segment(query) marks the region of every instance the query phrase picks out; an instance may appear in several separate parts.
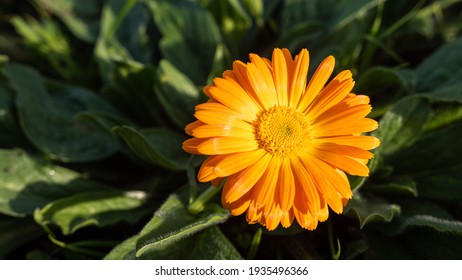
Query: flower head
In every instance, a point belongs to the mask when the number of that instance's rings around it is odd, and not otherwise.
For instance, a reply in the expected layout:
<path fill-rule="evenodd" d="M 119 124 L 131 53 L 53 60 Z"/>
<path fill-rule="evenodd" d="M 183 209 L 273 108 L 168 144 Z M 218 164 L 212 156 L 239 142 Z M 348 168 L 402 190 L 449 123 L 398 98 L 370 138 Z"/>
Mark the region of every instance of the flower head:
<path fill-rule="evenodd" d="M 210 156 L 202 164 L 197 179 L 202 182 L 211 181 L 216 184 L 226 178 L 222 193 L 222 204 L 234 215 L 246 214 L 248 223 L 259 223 L 273 231 L 280 223 L 284 227 L 289 227 L 295 218 L 302 228 L 312 230 L 328 218 L 330 208 L 337 213 L 341 213 L 352 193 L 346 174 L 368 176 L 367 162 L 374 155 L 368 151 L 380 145 L 377 138 L 359 134 L 377 129 L 377 121 L 365 117 L 371 112 L 368 96 L 351 94 L 354 84 L 351 72 L 345 69 L 326 84 L 334 69 L 335 59 L 331 56 L 323 60 L 307 84 L 309 53 L 305 48 L 294 59 L 287 49 L 274 49 L 271 61 L 251 53 L 249 63 L 234 61 L 232 70 L 224 71 L 223 77 L 213 79 L 213 85 L 205 86 L 204 91 L 209 98 L 208 102 L 196 106 L 195 116 L 198 120 L 188 125 L 185 131 L 193 137 L 184 142 L 183 149 L 190 153 Z"/>

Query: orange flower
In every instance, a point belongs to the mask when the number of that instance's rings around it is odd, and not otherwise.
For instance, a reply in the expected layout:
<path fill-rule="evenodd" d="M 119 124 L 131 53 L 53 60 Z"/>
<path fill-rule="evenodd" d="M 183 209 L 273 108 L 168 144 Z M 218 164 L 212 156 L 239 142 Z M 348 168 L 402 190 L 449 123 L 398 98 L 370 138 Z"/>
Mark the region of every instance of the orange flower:
<path fill-rule="evenodd" d="M 346 174 L 368 176 L 369 170 L 366 163 L 374 156 L 368 151 L 381 144 L 377 138 L 359 134 L 375 130 L 379 123 L 366 117 L 372 109 L 367 96 L 351 94 L 354 84 L 351 72 L 347 70 L 341 72 L 325 86 L 333 71 L 335 62 L 334 57 L 329 56 L 321 63 L 307 84 L 309 53 L 305 48 L 293 59 L 288 49 L 274 49 L 271 61 L 254 54 L 250 54 L 250 64 L 235 60 L 232 70 L 225 71 L 222 78 L 214 78 L 213 85 L 203 88 L 210 101 L 196 106 L 195 116 L 198 120 L 186 126 L 186 133 L 194 137 L 183 142 L 183 149 L 190 153 L 209 156 L 202 165 L 197 176 L 200 182 L 212 181 L 215 185 L 226 178 L 222 193 L 222 204 L 234 215 L 246 214 L 248 223 L 259 223 L 273 231 L 280 223 L 284 227 L 289 227 L 295 218 L 302 228 L 312 230 L 316 228 L 318 223 L 326 220 L 329 214 L 328 205 L 335 213 L 341 213 L 352 193 Z"/>

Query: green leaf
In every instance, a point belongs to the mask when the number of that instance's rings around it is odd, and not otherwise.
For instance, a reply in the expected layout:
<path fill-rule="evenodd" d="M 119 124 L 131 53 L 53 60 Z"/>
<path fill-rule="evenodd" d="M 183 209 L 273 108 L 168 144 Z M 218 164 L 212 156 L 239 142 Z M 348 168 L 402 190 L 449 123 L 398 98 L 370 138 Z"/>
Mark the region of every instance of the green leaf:
<path fill-rule="evenodd" d="M 136 259 L 136 244 L 139 237 L 139 235 L 137 234 L 125 240 L 111 250 L 104 258 L 106 260 L 132 260 Z"/>
<path fill-rule="evenodd" d="M 59 17 L 66 25 L 75 36 L 84 41 L 91 43 L 95 41 L 99 32 L 100 6 L 104 0 L 33 0 L 34 3 L 43 9 L 52 13 Z"/>
<path fill-rule="evenodd" d="M 372 67 L 360 75 L 358 80 L 355 85 L 354 92 L 371 96 L 374 109 L 373 113 L 381 106 L 387 105 L 397 99 L 403 91 L 403 89 L 408 90 L 406 87 L 406 83 L 400 72 L 395 69 L 383 67 Z"/>
<path fill-rule="evenodd" d="M 13 150 L 0 150 L 0 191 L 0 212 L 8 215 L 17 216 L 23 216 L 32 214 L 36 208 L 40 208 L 52 201 L 65 197 L 87 191 L 105 190 L 105 187 L 83 178 L 77 173 L 68 169 L 37 160 L 29 156 L 22 150 L 15 149 Z"/>
<path fill-rule="evenodd" d="M 411 216 L 405 216 L 401 217 L 394 222 L 393 225 L 389 225 L 386 230 L 387 234 L 397 235 L 402 233 L 411 228 L 416 227 L 421 227 L 428 228 L 440 232 L 448 233 L 457 234 L 462 236 L 462 222 L 454 220 L 450 220 L 439 218 L 433 216 L 427 215 L 415 215 Z"/>
<path fill-rule="evenodd" d="M 49 203 L 41 209 L 37 209 L 34 213 L 34 217 L 37 223 L 45 226 L 51 223 L 59 226 L 64 235 L 68 235 L 83 227 L 94 225 L 101 227 L 121 222 L 134 223 L 138 221 L 147 210 L 142 208 L 146 201 L 146 193 L 139 191 L 121 192 L 123 191 L 94 191 L 81 193 L 54 201 Z"/>
<path fill-rule="evenodd" d="M 5 72 L 12 86 L 17 93 L 17 108 L 22 129 L 31 143 L 51 158 L 65 162 L 85 162 L 105 158 L 115 153 L 116 147 L 107 135 L 84 124 L 75 120 L 74 115 L 81 111 L 94 110 L 115 111 L 109 104 L 92 92 L 76 87 L 69 87 L 53 92 L 48 92 L 39 74 L 30 68 L 18 65 L 8 65 Z"/>
<path fill-rule="evenodd" d="M 0 259 L 5 259 L 7 255 L 23 245 L 45 234 L 38 226 L 38 225 L 31 220 L 27 219 L 22 219 L 0 216 L 0 228 L 2 229 L 0 232 Z"/>
<path fill-rule="evenodd" d="M 462 37 L 452 42 L 445 44 L 430 56 L 425 59 L 415 70 L 418 80 L 417 88 L 418 92 L 429 92 L 438 89 L 444 88 L 459 83 L 462 76 Z M 460 97 L 460 90 L 458 94 Z"/>
<path fill-rule="evenodd" d="M 193 2 L 159 0 L 161 1 L 146 1 L 152 11 L 154 20 L 162 35 L 163 36 L 159 46 L 164 58 L 168 60 L 179 70 L 192 80 L 197 85 L 201 85 L 205 84 L 212 67 L 217 46 L 221 41 L 219 30 L 211 14 Z"/>
<path fill-rule="evenodd" d="M 428 198 L 461 201 L 462 199 L 462 176 L 459 174 L 462 174 L 462 165 L 458 165 L 456 166 L 448 167 L 447 169 L 433 170 L 430 169 L 427 173 L 416 176 L 416 180 L 419 194 L 419 196 Z"/>
<path fill-rule="evenodd" d="M 252 19 L 251 14 L 255 17 L 257 21 L 262 20 L 263 4 L 261 0 L 244 1 L 234 0 L 225 0 L 221 1 L 203 1 L 206 9 L 211 13 L 219 26 L 227 46 L 232 50 L 233 54 L 238 55 L 239 51 L 243 44 L 248 43 L 249 38 L 245 36 L 249 34 L 249 30 L 252 26 Z M 249 11 L 245 10 L 247 6 Z M 248 40 L 241 40 L 245 38 Z"/>
<path fill-rule="evenodd" d="M 403 195 L 408 196 L 417 197 L 419 193 L 418 191 L 416 182 L 412 179 L 407 177 L 397 178 L 389 182 L 381 184 L 369 184 L 367 187 L 368 190 L 378 193 L 383 194 L 388 194 Z"/>
<path fill-rule="evenodd" d="M 453 84 L 445 86 L 441 86 L 431 91 L 431 92 L 419 94 L 422 96 L 428 98 L 432 101 L 451 102 L 455 102 L 462 103 L 462 82 L 454 82 Z"/>
<path fill-rule="evenodd" d="M 411 251 L 422 258 L 432 260 L 450 260 L 448 259 L 459 260 L 462 258 L 462 234 L 451 234 L 447 232 L 439 232 L 424 228 L 419 228 L 406 233 L 404 238 L 402 238 L 403 242 L 409 249 Z"/>
<path fill-rule="evenodd" d="M 0 133 L 0 145 L 12 146 L 16 146 L 25 142 L 23 137 L 19 129 L 18 124 L 16 120 L 14 108 L 14 101 L 12 92 L 5 87 L 0 83 L 0 129 L 3 133 Z"/>
<path fill-rule="evenodd" d="M 156 212 L 154 216 L 143 229 L 140 234 L 140 237 L 137 243 L 137 256 L 141 256 L 149 252 L 158 250 L 162 251 L 169 247 L 170 245 L 209 227 L 225 221 L 229 216 L 229 212 L 215 204 L 208 204 L 203 211 L 196 215 L 192 215 L 187 209 L 188 193 L 188 189 L 186 188 L 179 193 L 172 194 L 167 200 Z"/>
<path fill-rule="evenodd" d="M 462 119 L 437 129 L 432 130 L 423 134 L 414 144 L 402 150 L 394 155 L 390 162 L 394 167 L 395 171 L 415 178 L 426 175 L 431 176 L 432 172 L 437 174 L 440 172 L 444 173 L 449 171 L 454 167 L 462 164 L 462 159 L 460 156 L 462 153 L 461 137 L 462 125 Z"/>
<path fill-rule="evenodd" d="M 158 70 L 158 82 L 156 86 L 157 90 L 156 91 L 158 98 L 166 112 L 176 125 L 182 129 L 189 123 L 193 121 L 194 110 L 194 106 L 199 103 L 199 91 L 196 87 L 184 74 L 180 72 L 167 60 L 162 60 L 159 65 Z"/>
<path fill-rule="evenodd" d="M 173 170 L 186 170 L 188 166 L 189 155 L 181 149 L 182 143 L 185 139 L 170 130 L 163 128 L 154 128 L 138 131 L 133 128 L 126 126 L 114 128 L 114 132 L 118 134 L 125 142 L 135 155 L 146 163 L 162 167 Z"/>
<path fill-rule="evenodd" d="M 140 64 L 132 61 L 109 61 L 111 69 L 106 71 L 112 71 L 107 86 L 104 91 L 105 97 L 109 100 L 129 117 L 141 125 L 148 126 L 152 126 L 165 123 L 166 118 L 164 109 L 161 105 L 154 90 L 157 75 L 156 70 L 153 66 Z"/>
<path fill-rule="evenodd" d="M 353 197 L 348 203 L 344 211 L 346 214 L 353 215 L 357 217 L 359 221 L 360 228 L 362 228 L 367 224 L 374 221 L 381 221 L 390 222 L 394 216 L 400 213 L 400 206 L 395 204 L 391 204 L 373 195 L 363 194 L 356 192 Z"/>
<path fill-rule="evenodd" d="M 399 101 L 388 111 L 381 117 L 379 128 L 372 134 L 381 140 L 381 145 L 375 150 L 375 154 L 381 156 L 387 156 L 396 152 L 405 147 L 411 146 L 416 141 L 423 130 L 430 117 L 431 112 L 430 105 L 422 98 L 412 96 L 404 98 Z"/>
<path fill-rule="evenodd" d="M 108 0 L 102 10 L 101 21 L 101 32 L 99 40 L 104 40 L 113 39 L 113 42 L 119 42 L 136 61 L 143 63 L 150 61 L 153 54 L 153 49 L 147 31 L 148 25 L 151 21 L 151 14 L 147 7 L 133 0 L 128 1 L 122 0 Z"/>
<path fill-rule="evenodd" d="M 139 235 L 132 236 L 121 243 L 112 250 L 104 259 L 109 260 L 128 260 L 141 259 L 162 260 L 169 259 L 176 260 L 180 259 L 189 260 L 199 259 L 208 260 L 238 260 L 242 258 L 235 248 L 219 229 L 217 226 L 212 226 L 192 236 L 180 240 L 166 246 L 160 246 L 144 254 L 137 258 L 135 254 L 136 252 L 136 245 Z"/>

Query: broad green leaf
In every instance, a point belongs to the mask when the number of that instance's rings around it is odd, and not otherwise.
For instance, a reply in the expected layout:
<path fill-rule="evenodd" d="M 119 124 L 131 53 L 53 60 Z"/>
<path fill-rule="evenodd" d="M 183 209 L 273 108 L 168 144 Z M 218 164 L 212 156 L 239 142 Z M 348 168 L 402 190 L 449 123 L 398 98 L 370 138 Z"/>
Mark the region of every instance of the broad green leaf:
<path fill-rule="evenodd" d="M 61 19 L 75 36 L 84 41 L 91 43 L 95 41 L 99 32 L 99 25 L 100 7 L 105 0 L 33 0 L 34 3 L 43 9 L 56 15 Z"/>
<path fill-rule="evenodd" d="M 388 108 L 384 107 L 398 98 L 402 95 L 403 91 L 410 90 L 406 88 L 406 83 L 400 71 L 391 68 L 379 67 L 373 67 L 362 73 L 360 75 L 355 85 L 354 92 L 360 94 L 364 94 L 371 97 L 371 103 L 374 108 L 372 114 L 383 113 L 376 110 L 386 109 Z M 382 105 L 384 108 L 380 108 Z"/>
<path fill-rule="evenodd" d="M 141 256 L 151 251 L 161 250 L 162 251 L 179 241 L 196 233 L 212 226 L 225 221 L 229 216 L 229 212 L 215 204 L 208 204 L 203 211 L 193 216 L 187 209 L 188 194 L 187 189 L 183 189 L 180 193 L 173 193 L 167 200 L 156 212 L 153 217 L 143 229 L 140 234 L 137 244 L 137 256 Z"/>
<path fill-rule="evenodd" d="M 85 121 L 93 124 L 112 137 L 114 133 L 112 129 L 115 127 L 124 125 L 131 126 L 135 126 L 131 121 L 127 119 L 122 116 L 113 114 L 108 112 L 98 111 L 83 111 L 75 115 L 75 120 Z"/>
<path fill-rule="evenodd" d="M 369 247 L 368 253 L 371 254 L 373 259 L 379 259 L 388 260 L 392 259 L 411 260 L 415 260 L 419 258 L 418 256 L 411 251 L 405 246 L 403 246 L 403 241 L 398 238 L 394 236 L 390 236 L 386 235 L 372 227 L 367 227 L 362 229 L 362 232 L 364 235 Z"/>
<path fill-rule="evenodd" d="M 146 193 L 139 191 L 121 192 L 123 191 L 92 191 L 78 194 L 50 202 L 42 208 L 35 211 L 34 216 L 36 222 L 42 225 L 55 224 L 59 226 L 64 235 L 68 235 L 83 227 L 94 225 L 101 227 L 121 222 L 134 223 L 138 221 L 147 210 L 142 208 L 146 201 Z"/>
<path fill-rule="evenodd" d="M 180 72 L 167 60 L 162 60 L 159 65 L 158 70 L 158 82 L 156 86 L 156 93 L 158 98 L 166 112 L 176 125 L 182 129 L 189 123 L 193 121 L 194 110 L 194 106 L 199 103 L 199 90 L 184 74 Z"/>
<path fill-rule="evenodd" d="M 411 146 L 416 141 L 423 130 L 430 117 L 430 105 L 424 99 L 416 97 L 408 97 L 400 100 L 388 111 L 381 117 L 379 128 L 372 134 L 381 140 L 381 145 L 376 149 L 375 154 L 381 156 L 387 156 L 396 152 L 405 147 Z"/>
<path fill-rule="evenodd" d="M 412 179 L 407 177 L 397 178 L 389 182 L 381 184 L 374 184 L 372 183 L 367 186 L 367 189 L 374 192 L 382 194 L 387 194 L 391 195 L 393 194 L 397 195 L 401 195 L 417 197 L 419 193 L 418 191 L 416 182 Z"/>
<path fill-rule="evenodd" d="M 77 173 L 68 169 L 38 160 L 31 157 L 21 150 L 15 149 L 13 150 L 0 150 L 0 191 L 0 212 L 8 215 L 17 216 L 23 216 L 32 214 L 36 208 L 40 208 L 52 201 L 65 197 L 87 191 L 105 190 L 105 187 L 83 178 Z"/>
<path fill-rule="evenodd" d="M 418 78 L 418 83 L 417 88 L 418 92 L 429 92 L 459 83 L 462 76 L 462 38 L 460 38 L 443 46 L 424 60 L 415 70 L 415 72 Z M 458 95 L 460 100 L 460 91 L 458 91 Z"/>
<path fill-rule="evenodd" d="M 125 142 L 135 155 L 146 163 L 162 167 L 173 170 L 186 170 L 188 166 L 189 155 L 181 149 L 182 143 L 185 139 L 173 132 L 164 128 L 154 128 L 138 131 L 133 128 L 127 126 L 115 127 L 114 132 L 118 134 Z"/>
<path fill-rule="evenodd" d="M 45 234 L 38 226 L 38 225 L 29 219 L 22 219 L 0 216 L 0 259 L 4 259 L 11 252 L 12 252 L 19 247 Z"/>
<path fill-rule="evenodd" d="M 94 93 L 78 87 L 69 87 L 53 92 L 48 92 L 39 74 L 30 68 L 18 65 L 7 65 L 5 73 L 17 94 L 16 104 L 22 129 L 30 142 L 48 156 L 53 159 L 65 162 L 84 162 L 104 158 L 115 153 L 116 147 L 107 135 L 84 124 L 75 120 L 74 115 L 80 111 L 99 110 L 112 112 L 116 111 L 109 104 Z"/>
<path fill-rule="evenodd" d="M 415 254 L 424 259 L 435 260 L 450 260 L 448 259 L 459 260 L 462 258 L 462 234 L 451 234 L 447 232 L 436 232 L 430 229 L 423 228 L 419 228 L 406 233 L 402 240 L 406 247 Z"/>
<path fill-rule="evenodd" d="M 135 254 L 136 245 L 139 235 L 132 236 L 115 247 L 104 259 L 109 260 L 126 260 L 143 259 L 160 260 L 171 259 L 176 260 L 180 259 L 189 260 L 199 259 L 206 260 L 238 260 L 242 258 L 235 248 L 219 229 L 217 226 L 212 226 L 192 236 L 180 240 L 166 246 L 160 246 L 144 254 L 137 258 Z"/>
<path fill-rule="evenodd" d="M 416 179 L 419 195 L 421 197 L 436 199 L 440 199 L 460 201 L 462 200 L 462 165 L 457 165 L 444 169 L 440 169 L 434 170 L 430 169 L 426 172 L 415 177 L 415 181 Z"/>
<path fill-rule="evenodd" d="M 132 260 L 136 259 L 136 244 L 139 237 L 139 235 L 137 234 L 125 240 L 112 249 L 104 258 L 106 260 Z"/>
<path fill-rule="evenodd" d="M 436 129 L 452 123 L 453 122 L 458 121 L 462 119 L 462 105 L 451 103 L 438 104 L 442 106 L 435 111 L 427 125 L 426 124 L 425 130 L 428 131 Z"/>
<path fill-rule="evenodd" d="M 432 101 L 451 102 L 455 102 L 462 103 L 462 82 L 458 81 L 446 86 L 440 86 L 430 92 L 420 94 L 420 96 L 426 97 L 430 99 Z M 462 71 L 461 73 L 461 79 L 462 77 Z"/>
<path fill-rule="evenodd" d="M 394 222 L 392 226 L 388 226 L 386 231 L 388 235 L 389 234 L 397 235 L 402 233 L 407 230 L 414 227 L 422 227 L 431 229 L 440 232 L 457 234 L 462 236 L 462 222 L 454 220 L 443 219 L 428 215 L 415 215 L 413 216 L 405 216 L 401 217 Z"/>
<path fill-rule="evenodd" d="M 181 1 L 171 1 L 161 0 L 159 1 L 145 1 L 152 11 L 154 20 L 162 35 L 163 36 L 159 46 L 163 57 L 168 60 L 179 70 L 192 80 L 197 85 L 202 85 L 206 83 L 210 71 L 213 63 L 217 44 L 221 42 L 219 30 L 211 14 L 193 2 Z"/>
<path fill-rule="evenodd" d="M 462 159 L 460 156 L 462 153 L 462 145 L 460 145 L 462 126 L 462 119 L 437 129 L 432 130 L 423 134 L 414 144 L 402 150 L 394 155 L 390 162 L 394 166 L 395 172 L 400 173 L 417 178 L 426 175 L 431 176 L 432 172 L 437 174 L 447 172 L 451 174 L 451 169 L 462 164 Z"/>
<path fill-rule="evenodd" d="M 358 193 L 354 193 L 353 199 L 351 199 L 348 203 L 344 211 L 347 214 L 353 215 L 357 217 L 359 221 L 360 228 L 362 228 L 367 224 L 374 221 L 390 222 L 394 216 L 400 213 L 400 206 L 395 204 L 391 204 L 384 200 L 372 195 Z"/>

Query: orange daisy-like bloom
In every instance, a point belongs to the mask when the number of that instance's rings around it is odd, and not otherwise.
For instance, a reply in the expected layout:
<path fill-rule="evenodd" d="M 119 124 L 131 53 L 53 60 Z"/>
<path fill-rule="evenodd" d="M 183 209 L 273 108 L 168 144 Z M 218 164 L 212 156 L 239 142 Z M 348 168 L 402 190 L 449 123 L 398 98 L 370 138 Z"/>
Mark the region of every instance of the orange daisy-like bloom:
<path fill-rule="evenodd" d="M 374 130 L 379 126 L 374 119 L 364 118 L 372 111 L 368 96 L 351 94 L 354 84 L 351 73 L 348 69 L 340 73 L 325 86 L 333 71 L 335 62 L 333 55 L 328 57 L 319 65 L 307 85 L 309 54 L 305 48 L 293 59 L 288 49 L 274 49 L 271 60 L 250 53 L 250 62 L 246 64 L 240 61 L 234 61 L 232 70 L 225 71 L 222 78 L 214 78 L 213 85 L 203 88 L 210 101 L 196 106 L 195 116 L 198 120 L 186 126 L 186 133 L 194 137 L 183 142 L 183 149 L 190 153 L 209 156 L 202 165 L 198 174 L 198 180 L 202 182 L 212 181 L 216 185 L 226 178 L 222 193 L 222 204 L 234 215 L 246 214 L 248 223 L 259 223 L 273 231 L 280 223 L 284 227 L 289 227 L 295 218 L 302 228 L 314 230 L 318 223 L 327 220 L 329 212 L 328 205 L 335 213 L 341 213 L 352 193 L 346 174 L 366 176 L 370 173 L 366 163 L 374 156 L 369 150 L 378 146 L 380 142 L 376 137 L 359 135 Z"/>

